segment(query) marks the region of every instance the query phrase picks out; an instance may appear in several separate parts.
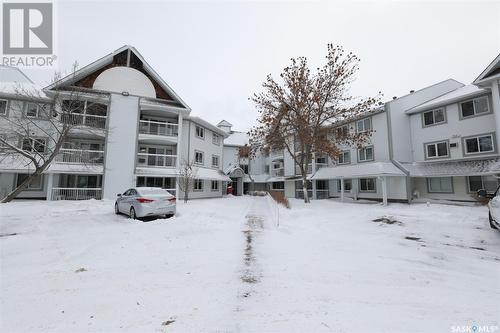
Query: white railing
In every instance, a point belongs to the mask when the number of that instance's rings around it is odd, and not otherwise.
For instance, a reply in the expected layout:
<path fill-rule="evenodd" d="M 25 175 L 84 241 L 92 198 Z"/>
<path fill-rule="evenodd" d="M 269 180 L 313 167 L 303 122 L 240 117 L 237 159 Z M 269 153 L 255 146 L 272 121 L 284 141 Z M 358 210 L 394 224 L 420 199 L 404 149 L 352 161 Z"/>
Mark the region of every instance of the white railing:
<path fill-rule="evenodd" d="M 317 189 L 316 192 L 316 198 L 319 199 L 325 199 L 329 198 L 329 190 L 327 189 Z"/>
<path fill-rule="evenodd" d="M 84 114 L 73 113 L 69 114 L 61 114 L 61 121 L 68 124 L 85 126 L 97 128 L 101 128 L 101 129 L 105 128 L 106 120 L 107 116 L 92 115 Z"/>
<path fill-rule="evenodd" d="M 137 166 L 158 167 L 175 167 L 176 165 L 177 155 L 152 154 L 142 153 L 138 153 Z"/>
<path fill-rule="evenodd" d="M 164 136 L 178 136 L 178 124 L 172 123 L 167 123 L 155 121 L 140 120 L 139 127 L 139 134 L 146 134 Z"/>
<path fill-rule="evenodd" d="M 316 163 L 315 165 L 316 171 L 320 169 L 321 168 L 326 167 L 329 165 L 326 163 Z"/>
<path fill-rule="evenodd" d="M 274 176 L 279 177 L 283 177 L 284 175 L 284 169 L 282 168 L 278 169 L 275 169 L 271 171 L 271 175 Z"/>
<path fill-rule="evenodd" d="M 61 148 L 58 155 L 55 158 L 55 162 L 61 163 L 80 164 L 102 164 L 104 159 L 104 151 L 85 150 Z"/>
<path fill-rule="evenodd" d="M 95 199 L 100 200 L 102 197 L 102 188 L 53 188 L 52 193 L 51 200 L 84 200 Z"/>

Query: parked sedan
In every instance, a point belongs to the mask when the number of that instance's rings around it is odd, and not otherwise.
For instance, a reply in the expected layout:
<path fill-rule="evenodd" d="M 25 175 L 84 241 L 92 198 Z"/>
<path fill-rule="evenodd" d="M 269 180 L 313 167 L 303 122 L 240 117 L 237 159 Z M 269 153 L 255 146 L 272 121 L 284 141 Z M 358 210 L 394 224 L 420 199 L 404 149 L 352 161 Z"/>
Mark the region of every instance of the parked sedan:
<path fill-rule="evenodd" d="M 484 198 L 490 198 L 488 203 L 489 213 L 489 221 L 491 228 L 496 229 L 500 229 L 500 195 L 499 186 L 492 196 L 486 190 L 482 189 L 477 192 L 478 196 Z"/>
<path fill-rule="evenodd" d="M 172 217 L 176 212 L 176 197 L 174 196 L 164 189 L 151 187 L 135 187 L 127 190 L 122 194 L 118 194 L 115 204 L 115 214 L 123 213 L 128 215 L 133 219 L 146 217 L 161 216 Z"/>

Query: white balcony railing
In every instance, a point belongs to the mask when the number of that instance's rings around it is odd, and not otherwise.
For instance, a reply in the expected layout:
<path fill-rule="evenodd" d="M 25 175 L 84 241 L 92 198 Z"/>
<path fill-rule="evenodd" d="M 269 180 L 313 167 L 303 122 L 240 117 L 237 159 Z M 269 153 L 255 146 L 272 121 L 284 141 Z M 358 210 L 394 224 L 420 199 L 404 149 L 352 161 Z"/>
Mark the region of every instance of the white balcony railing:
<path fill-rule="evenodd" d="M 104 129 L 106 124 L 106 116 L 94 115 L 83 114 L 75 113 L 69 114 L 61 114 L 61 121 L 68 124 L 85 126 Z"/>
<path fill-rule="evenodd" d="M 175 167 L 176 165 L 177 155 L 150 154 L 144 153 L 138 153 L 137 166 L 148 167 Z"/>
<path fill-rule="evenodd" d="M 52 197 L 51 195 L 52 200 L 84 200 L 95 199 L 100 200 L 102 197 L 102 188 L 53 188 L 52 191 Z"/>
<path fill-rule="evenodd" d="M 178 136 L 178 124 L 153 121 L 140 120 L 139 127 L 139 134 L 146 134 L 164 136 Z"/>
<path fill-rule="evenodd" d="M 282 168 L 278 169 L 275 169 L 271 171 L 271 175 L 275 177 L 283 177 L 284 175 L 284 169 Z"/>
<path fill-rule="evenodd" d="M 316 171 L 320 169 L 321 168 L 327 167 L 329 165 L 326 163 L 316 163 L 315 165 Z"/>
<path fill-rule="evenodd" d="M 102 164 L 104 159 L 104 151 L 85 150 L 61 148 L 58 155 L 55 158 L 55 162 L 59 163 L 80 164 Z"/>

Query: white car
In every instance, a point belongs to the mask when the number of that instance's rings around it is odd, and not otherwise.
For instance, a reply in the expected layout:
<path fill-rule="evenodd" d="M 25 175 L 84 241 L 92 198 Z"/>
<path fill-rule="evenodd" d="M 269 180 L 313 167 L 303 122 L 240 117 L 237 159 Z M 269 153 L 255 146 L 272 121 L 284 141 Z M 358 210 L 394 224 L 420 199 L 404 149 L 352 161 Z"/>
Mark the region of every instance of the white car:
<path fill-rule="evenodd" d="M 491 198 L 488 203 L 489 213 L 489 221 L 491 228 L 496 229 L 500 229 L 500 188 L 499 186 L 492 196 L 486 190 L 482 189 L 477 192 L 478 196 L 484 198 Z"/>
<path fill-rule="evenodd" d="M 117 194 L 117 199 L 115 203 L 115 214 L 123 213 L 128 215 L 133 219 L 157 216 L 162 216 L 171 217 L 175 215 L 176 211 L 176 197 L 164 189 L 152 187 L 135 187 L 127 190 L 122 194 Z"/>

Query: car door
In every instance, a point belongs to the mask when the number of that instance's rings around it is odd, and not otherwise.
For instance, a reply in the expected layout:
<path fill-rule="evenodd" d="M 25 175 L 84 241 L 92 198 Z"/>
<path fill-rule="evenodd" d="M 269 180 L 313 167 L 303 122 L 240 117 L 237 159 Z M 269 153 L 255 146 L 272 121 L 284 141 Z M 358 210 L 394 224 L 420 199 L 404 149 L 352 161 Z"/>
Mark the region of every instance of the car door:
<path fill-rule="evenodd" d="M 490 212 L 492 216 L 493 219 L 498 222 L 500 221 L 500 191 L 497 189 L 494 196 L 491 200 L 489 205 L 490 207 Z"/>
<path fill-rule="evenodd" d="M 132 191 L 129 189 L 122 194 L 122 196 L 117 199 L 118 207 L 120 212 L 124 213 L 128 213 L 128 211 L 126 206 L 127 199 L 130 195 L 130 191 Z"/>

